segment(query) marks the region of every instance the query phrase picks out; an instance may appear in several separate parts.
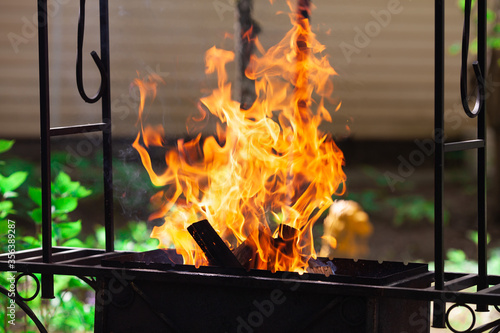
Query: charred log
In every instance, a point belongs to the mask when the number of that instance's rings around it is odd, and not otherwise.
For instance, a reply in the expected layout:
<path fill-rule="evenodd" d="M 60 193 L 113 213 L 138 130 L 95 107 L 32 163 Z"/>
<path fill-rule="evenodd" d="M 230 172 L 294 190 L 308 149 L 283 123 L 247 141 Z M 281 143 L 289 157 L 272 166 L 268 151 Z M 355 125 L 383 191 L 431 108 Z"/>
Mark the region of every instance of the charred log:
<path fill-rule="evenodd" d="M 210 265 L 213 265 L 223 267 L 233 267 L 242 268 L 242 265 L 213 228 L 207 220 L 203 220 L 192 224 L 187 228 L 189 232 L 194 239 L 203 251 Z"/>

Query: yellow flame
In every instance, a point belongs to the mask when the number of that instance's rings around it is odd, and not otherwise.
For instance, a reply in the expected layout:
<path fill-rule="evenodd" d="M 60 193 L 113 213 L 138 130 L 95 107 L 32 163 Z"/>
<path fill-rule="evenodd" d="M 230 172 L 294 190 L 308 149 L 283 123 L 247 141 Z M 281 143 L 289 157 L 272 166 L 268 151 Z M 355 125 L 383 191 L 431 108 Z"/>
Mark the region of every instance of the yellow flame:
<path fill-rule="evenodd" d="M 175 148 L 165 146 L 163 128 L 159 126 L 143 126 L 146 99 L 154 98 L 160 78 L 156 76 L 134 80 L 141 94 L 139 117 L 140 131 L 133 145 L 138 152 L 153 184 L 164 188 L 150 199 L 161 207 L 150 217 L 164 219 L 164 225 L 154 228 L 151 236 L 158 239 L 161 247 L 175 247 L 184 258 L 185 264 L 206 265 L 204 255 L 186 230 L 191 223 L 206 218 L 232 249 L 243 243 L 253 248 L 256 254 L 254 268 L 274 270 L 304 271 L 311 256 L 315 256 L 312 227 L 321 215 L 332 203 L 332 196 L 342 194 L 345 188 L 345 175 L 342 169 L 344 156 L 331 137 L 317 129 L 322 122 L 332 120 L 324 102 L 333 92 L 332 76 L 336 74 L 327 57 L 320 54 L 325 48 L 311 31 L 308 20 L 292 10 L 291 18 L 292 28 L 280 42 L 266 51 L 256 39 L 255 43 L 262 56 L 252 56 L 245 75 L 255 81 L 256 100 L 248 110 L 240 109 L 240 103 L 231 99 L 231 84 L 227 79 L 226 64 L 234 60 L 234 53 L 213 47 L 208 50 L 205 57 L 207 74 L 217 73 L 218 85 L 209 96 L 201 98 L 199 107 L 201 120 L 209 112 L 220 120 L 216 136 L 202 137 L 195 118 L 188 121 L 188 133 L 199 132 L 196 138 L 186 142 L 179 139 Z M 161 172 L 154 171 L 148 149 L 152 147 L 164 147 L 167 169 Z M 291 235 L 278 228 L 279 223 L 293 228 L 297 231 Z"/>

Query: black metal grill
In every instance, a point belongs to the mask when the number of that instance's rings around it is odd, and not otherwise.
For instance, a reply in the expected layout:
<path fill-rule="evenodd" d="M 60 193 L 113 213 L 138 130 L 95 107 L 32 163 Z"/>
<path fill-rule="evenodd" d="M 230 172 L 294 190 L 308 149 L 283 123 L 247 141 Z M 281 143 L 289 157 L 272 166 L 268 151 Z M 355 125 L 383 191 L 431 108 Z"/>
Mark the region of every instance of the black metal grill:
<path fill-rule="evenodd" d="M 81 8 L 78 37 L 78 87 L 83 100 L 92 103 L 102 100 L 102 123 L 50 128 L 47 0 L 38 0 L 41 147 L 42 153 L 42 201 L 43 205 L 42 248 L 16 252 L 16 270 L 22 275 L 42 274 L 41 284 L 35 279 L 43 298 L 53 298 L 53 275 L 71 275 L 80 277 L 96 290 L 95 332 L 111 332 L 168 331 L 175 332 L 220 332 L 224 331 L 253 332 L 285 331 L 290 332 L 428 332 L 430 325 L 430 302 L 434 302 L 432 326 L 443 328 L 447 319 L 446 304 L 460 305 L 476 303 L 478 311 L 486 311 L 491 304 L 500 312 L 500 276 L 487 274 L 486 209 L 486 134 L 484 92 L 486 83 L 480 73 L 485 73 L 486 51 L 486 0 L 478 0 L 478 64 L 474 65 L 479 87 L 478 102 L 473 110 L 469 110 L 466 97 L 462 97 L 466 113 L 472 117 L 477 116 L 477 139 L 460 142 L 444 142 L 444 0 L 435 0 L 435 272 L 429 272 L 426 264 L 380 263 L 371 261 L 335 260 L 336 275 L 327 277 L 316 274 L 276 273 L 209 266 L 198 268 L 181 264 L 177 255 L 171 251 L 158 250 L 142 253 L 127 253 L 114 251 L 114 237 L 112 197 L 111 130 L 108 0 L 100 0 L 101 57 L 91 53 L 101 73 L 101 87 L 96 97 L 88 97 L 81 81 L 83 35 L 85 0 L 80 0 Z M 101 131 L 103 136 L 106 250 L 53 247 L 51 237 L 50 136 Z M 443 224 L 444 154 L 449 151 L 477 149 L 478 159 L 478 274 L 463 274 L 444 272 Z M 467 59 L 471 1 L 467 0 L 464 27 L 462 88 L 466 81 L 465 68 Z M 14 299 L 37 324 L 41 332 L 46 331 L 26 304 L 27 300 L 19 296 Z M 468 332 L 500 332 L 500 319 Z M 9 271 L 7 253 L 0 256 L 0 271 Z M 478 287 L 476 292 L 462 291 L 473 286 Z"/>

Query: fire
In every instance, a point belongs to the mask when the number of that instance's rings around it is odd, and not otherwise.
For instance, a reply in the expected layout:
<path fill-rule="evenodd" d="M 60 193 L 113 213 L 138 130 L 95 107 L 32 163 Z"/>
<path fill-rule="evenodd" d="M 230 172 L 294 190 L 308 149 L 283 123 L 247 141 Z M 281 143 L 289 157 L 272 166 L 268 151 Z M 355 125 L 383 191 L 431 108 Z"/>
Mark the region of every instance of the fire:
<path fill-rule="evenodd" d="M 332 122 L 331 116 L 325 105 L 325 100 L 331 100 L 333 89 L 332 76 L 336 75 L 326 56 L 321 55 L 325 47 L 317 41 L 307 19 L 289 4 L 292 28 L 279 43 L 266 51 L 256 38 L 255 45 L 262 55 L 252 56 L 245 75 L 255 81 L 256 100 L 248 110 L 240 109 L 240 103 L 231 99 L 231 87 L 225 66 L 234 60 L 234 53 L 213 47 L 206 52 L 206 74 L 217 73 L 218 85 L 209 96 L 201 98 L 199 105 L 200 118 L 187 121 L 189 134 L 197 131 L 197 136 L 190 141 L 178 140 L 175 148 L 167 147 L 164 141 L 164 129 L 159 125 L 147 125 L 143 115 L 147 102 L 155 97 L 157 85 L 162 83 L 158 76 L 150 76 L 143 80 L 135 79 L 141 94 L 138 124 L 140 131 L 132 146 L 138 151 L 153 184 L 163 189 L 150 199 L 161 208 L 151 215 L 151 219 L 164 219 L 164 225 L 154 228 L 151 237 L 159 239 L 161 248 L 173 247 L 183 256 L 185 264 L 204 265 L 207 260 L 186 229 L 189 224 L 206 218 L 230 248 L 234 250 L 243 244 L 253 250 L 252 268 L 276 270 L 305 271 L 309 258 L 315 257 L 312 226 L 333 202 L 332 195 L 342 195 L 345 188 L 344 157 L 332 137 L 320 131 L 319 126 L 323 121 Z M 216 135 L 203 137 L 199 128 L 200 119 L 206 118 L 208 111 L 219 119 Z M 153 147 L 164 147 L 167 168 L 160 172 L 154 170 L 148 150 Z"/>

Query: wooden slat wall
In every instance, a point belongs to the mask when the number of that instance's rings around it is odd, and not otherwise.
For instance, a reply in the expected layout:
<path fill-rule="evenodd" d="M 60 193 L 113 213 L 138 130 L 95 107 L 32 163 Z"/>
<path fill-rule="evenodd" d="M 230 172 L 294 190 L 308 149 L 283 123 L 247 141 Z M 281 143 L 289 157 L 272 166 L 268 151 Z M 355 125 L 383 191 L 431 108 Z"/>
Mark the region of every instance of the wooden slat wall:
<path fill-rule="evenodd" d="M 335 114 L 333 123 L 323 127 L 341 137 L 349 135 L 355 139 L 407 139 L 431 136 L 433 123 L 433 56 L 434 2 L 430 0 L 411 1 L 407 0 L 315 0 L 312 21 L 319 40 L 326 45 L 331 63 L 339 74 L 335 79 L 335 97 L 343 102 L 341 110 Z M 233 49 L 233 40 L 224 38 L 225 32 L 233 33 L 234 19 L 233 0 L 193 1 L 145 0 L 138 1 L 110 0 L 113 120 L 115 137 L 134 138 L 137 102 L 130 84 L 139 71 L 142 75 L 158 70 L 167 84 L 160 89 L 157 102 L 150 108 L 150 121 L 164 124 L 167 132 L 173 137 L 185 135 L 185 121 L 187 116 L 196 111 L 196 101 L 214 85 L 214 78 L 205 78 L 203 57 L 205 52 L 211 45 Z M 35 138 L 39 136 L 37 38 L 30 24 L 36 9 L 36 2 L 5 0 L 0 6 L 0 137 L 13 138 Z M 98 105 L 85 105 L 77 93 L 75 81 L 76 34 L 78 11 L 78 0 L 51 0 L 50 33 L 52 126 L 98 121 L 100 111 Z M 287 11 L 286 5 L 278 1 L 272 6 L 265 0 L 255 0 L 255 16 L 262 29 L 260 39 L 266 48 L 279 41 L 289 27 L 288 15 L 275 15 L 277 10 Z M 98 84 L 98 73 L 89 54 L 95 48 L 98 52 L 98 1 L 87 1 L 87 22 L 85 40 L 84 65 L 86 86 L 89 95 L 94 93 Z M 371 13 L 386 10 L 396 2 L 398 13 L 392 14 L 388 24 L 370 39 L 369 44 L 347 59 L 340 45 L 355 45 L 356 29 L 374 26 L 375 20 Z M 460 113 L 458 89 L 459 56 L 448 56 L 446 66 L 446 108 Z M 456 1 L 447 1 L 447 46 L 459 40 L 461 33 L 461 14 L 456 6 Z M 461 113 L 454 123 L 448 134 L 464 135 L 469 131 L 470 123 Z M 9 38 L 23 38 L 16 50 Z"/>

